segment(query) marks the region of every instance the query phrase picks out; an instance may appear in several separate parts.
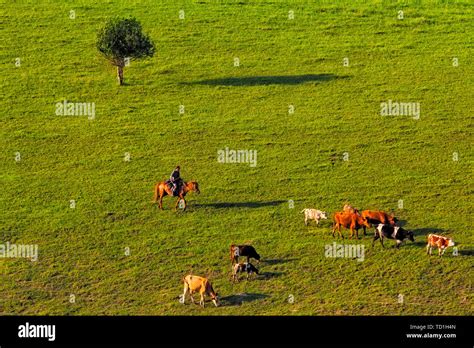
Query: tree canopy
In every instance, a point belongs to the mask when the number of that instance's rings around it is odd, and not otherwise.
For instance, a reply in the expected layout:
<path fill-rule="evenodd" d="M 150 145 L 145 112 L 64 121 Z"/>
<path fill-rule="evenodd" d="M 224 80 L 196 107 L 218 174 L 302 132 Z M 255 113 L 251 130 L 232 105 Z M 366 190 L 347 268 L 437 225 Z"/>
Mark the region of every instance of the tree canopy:
<path fill-rule="evenodd" d="M 143 33 L 141 24 L 134 18 L 121 18 L 115 17 L 108 21 L 104 27 L 98 32 L 97 46 L 98 50 L 114 65 L 118 68 L 118 75 L 119 83 L 123 84 L 123 68 L 125 65 L 125 59 L 136 59 L 153 56 L 155 52 L 155 46 L 149 36 Z"/>

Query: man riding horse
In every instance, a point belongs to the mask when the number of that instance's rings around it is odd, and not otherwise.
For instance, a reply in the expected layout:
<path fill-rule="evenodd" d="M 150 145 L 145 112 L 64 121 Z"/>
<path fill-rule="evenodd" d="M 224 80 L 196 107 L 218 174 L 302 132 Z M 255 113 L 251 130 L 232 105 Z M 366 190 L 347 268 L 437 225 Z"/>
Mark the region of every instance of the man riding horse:
<path fill-rule="evenodd" d="M 170 184 L 170 188 L 172 191 L 174 196 L 180 195 L 179 194 L 179 192 L 181 188 L 183 181 L 180 176 L 180 166 L 177 166 L 173 171 L 170 176 L 169 182 Z"/>
<path fill-rule="evenodd" d="M 194 181 L 184 182 L 180 176 L 180 168 L 178 165 L 173 171 L 170 176 L 169 180 L 159 182 L 155 185 L 154 192 L 154 203 L 158 203 L 161 210 L 163 210 L 162 200 L 165 195 L 171 196 L 178 197 L 177 202 L 176 200 L 175 210 L 177 210 L 178 204 L 181 200 L 183 203 L 183 212 L 186 208 L 186 202 L 185 197 L 187 193 L 192 192 L 200 193 L 198 182 Z"/>

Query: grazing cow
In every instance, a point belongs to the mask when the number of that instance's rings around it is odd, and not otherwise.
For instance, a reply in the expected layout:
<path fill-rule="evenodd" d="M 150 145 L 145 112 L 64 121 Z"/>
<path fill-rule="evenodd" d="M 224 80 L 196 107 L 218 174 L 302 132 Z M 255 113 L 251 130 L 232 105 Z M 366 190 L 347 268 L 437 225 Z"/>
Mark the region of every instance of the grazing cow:
<path fill-rule="evenodd" d="M 408 239 L 414 243 L 414 237 L 413 232 L 404 229 L 398 226 L 393 226 L 386 224 L 379 224 L 376 228 L 374 237 L 372 245 L 373 246 L 375 241 L 379 238 L 383 248 L 384 247 L 383 240 L 385 238 L 392 239 L 396 240 L 396 248 L 399 248 L 401 243 L 406 239 Z"/>
<path fill-rule="evenodd" d="M 427 240 L 428 243 L 426 247 L 427 254 L 431 255 L 433 247 L 437 247 L 439 256 L 441 257 L 449 246 L 453 246 L 455 245 L 454 241 L 450 238 L 445 237 L 438 235 L 433 234 L 429 234 Z"/>
<path fill-rule="evenodd" d="M 361 214 L 362 217 L 366 218 L 366 219 L 371 225 L 373 224 L 377 226 L 379 224 L 388 224 L 392 226 L 396 225 L 397 220 L 394 216 L 390 214 L 390 215 L 383 211 L 378 211 L 364 210 Z M 363 229 L 364 231 L 364 235 L 366 235 L 366 228 L 364 225 Z"/>
<path fill-rule="evenodd" d="M 353 235 L 355 229 L 355 235 L 358 240 L 358 230 L 363 226 L 369 227 L 369 223 L 363 217 L 356 213 L 344 212 L 338 212 L 334 214 L 333 221 L 334 219 L 332 234 L 334 238 L 335 229 L 339 229 L 338 230 L 339 235 L 343 238 L 341 231 L 341 226 L 347 229 L 350 229 L 350 239 Z"/>
<path fill-rule="evenodd" d="M 245 257 L 247 257 L 247 263 L 251 262 L 250 261 L 250 258 L 254 258 L 257 262 L 257 264 L 260 260 L 260 255 L 256 252 L 255 248 L 249 245 L 235 245 L 233 244 L 230 246 L 231 264 L 238 263 L 239 259 L 240 256 Z"/>
<path fill-rule="evenodd" d="M 219 305 L 218 294 L 214 291 L 212 286 L 208 279 L 203 277 L 191 275 L 187 275 L 187 276 L 183 278 L 184 285 L 183 302 L 184 305 L 185 298 L 187 293 L 189 292 L 192 303 L 194 303 L 193 293 L 198 291 L 200 294 L 200 305 L 204 308 L 204 295 L 210 296 L 213 302 L 216 307 Z"/>
<path fill-rule="evenodd" d="M 305 225 L 309 224 L 308 223 L 308 220 L 315 220 L 317 225 L 319 225 L 319 221 L 322 219 L 327 219 L 327 213 L 319 210 L 306 208 L 301 211 L 302 214 L 304 211 L 305 217 Z"/>
<path fill-rule="evenodd" d="M 233 268 L 233 271 L 232 278 L 234 282 L 239 280 L 238 277 L 238 273 L 241 273 L 246 272 L 247 274 L 247 279 L 248 281 L 250 274 L 254 274 L 258 275 L 259 273 L 258 269 L 250 263 L 246 262 L 244 263 L 236 263 Z"/>

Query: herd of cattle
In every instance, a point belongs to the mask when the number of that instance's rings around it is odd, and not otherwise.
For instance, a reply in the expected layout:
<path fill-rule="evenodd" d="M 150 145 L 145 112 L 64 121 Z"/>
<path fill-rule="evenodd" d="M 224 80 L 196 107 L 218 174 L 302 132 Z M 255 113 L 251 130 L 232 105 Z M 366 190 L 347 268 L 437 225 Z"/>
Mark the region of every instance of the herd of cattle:
<path fill-rule="evenodd" d="M 333 226 L 332 233 L 333 238 L 337 229 L 340 238 L 344 238 L 341 232 L 341 226 L 350 230 L 349 239 L 355 235 L 358 240 L 358 229 L 363 228 L 365 237 L 367 228 L 375 227 L 373 245 L 378 238 L 384 248 L 383 238 L 396 240 L 396 247 L 399 248 L 403 241 L 407 239 L 414 242 L 414 235 L 412 231 L 405 230 L 397 224 L 398 220 L 393 214 L 389 214 L 383 211 L 365 210 L 361 212 L 357 209 L 350 205 L 346 204 L 341 212 L 336 212 L 333 216 Z M 431 256 L 432 247 L 437 247 L 439 256 L 443 255 L 446 249 L 450 246 L 454 246 L 453 239 L 442 236 L 433 234 L 428 234 L 426 250 Z M 319 210 L 306 208 L 301 211 L 305 217 L 305 225 L 308 225 L 308 220 L 315 220 L 318 226 L 321 219 L 328 219 L 326 212 Z"/>
<path fill-rule="evenodd" d="M 412 231 L 405 230 L 397 224 L 398 220 L 393 214 L 389 214 L 383 211 L 365 210 L 361 212 L 350 205 L 346 204 L 341 212 L 336 212 L 333 216 L 333 223 L 332 234 L 334 238 L 337 229 L 339 237 L 344 238 L 341 232 L 341 226 L 350 230 L 349 238 L 354 237 L 358 239 L 358 230 L 362 228 L 366 237 L 366 228 L 375 227 L 372 247 L 378 238 L 384 248 L 383 239 L 394 239 L 396 243 L 396 248 L 399 248 L 403 241 L 407 239 L 414 242 L 414 235 Z M 258 269 L 250 262 L 251 257 L 260 263 L 260 256 L 252 245 L 236 245 L 232 244 L 230 247 L 230 252 L 232 268 L 232 273 L 231 278 L 234 282 L 239 280 L 239 273 L 247 273 L 247 280 L 253 274 L 259 275 Z M 193 293 L 200 292 L 200 305 L 204 307 L 204 295 L 209 296 L 216 307 L 219 305 L 218 295 L 214 290 L 208 278 L 192 275 L 188 275 L 183 278 L 184 286 L 184 291 L 182 298 L 184 304 L 187 293 L 190 297 L 193 304 L 194 302 Z M 434 234 L 429 234 L 427 238 L 426 252 L 431 255 L 433 246 L 438 248 L 438 255 L 442 256 L 448 247 L 455 245 L 452 239 L 442 236 Z M 318 226 L 320 221 L 328 218 L 328 214 L 321 210 L 306 208 L 301 211 L 305 218 L 304 222 L 307 226 L 310 220 L 314 220 Z M 246 262 L 239 262 L 239 257 L 246 257 Z"/>
<path fill-rule="evenodd" d="M 365 210 L 361 212 L 350 205 L 346 204 L 341 212 L 336 212 L 333 216 L 333 225 L 332 234 L 334 238 L 336 230 L 341 238 L 344 238 L 341 232 L 341 226 L 350 230 L 349 238 L 354 237 L 358 239 L 358 231 L 362 228 L 364 232 L 364 236 L 366 236 L 366 229 L 375 226 L 375 233 L 373 243 L 379 238 L 383 247 L 383 238 L 396 240 L 397 249 L 406 238 L 413 242 L 414 238 L 413 232 L 408 231 L 397 225 L 398 219 L 394 216 L 383 211 Z M 307 226 L 309 220 L 315 220 L 318 225 L 321 219 L 327 219 L 327 213 L 316 209 L 307 209 L 302 210 L 305 216 L 305 223 Z"/>

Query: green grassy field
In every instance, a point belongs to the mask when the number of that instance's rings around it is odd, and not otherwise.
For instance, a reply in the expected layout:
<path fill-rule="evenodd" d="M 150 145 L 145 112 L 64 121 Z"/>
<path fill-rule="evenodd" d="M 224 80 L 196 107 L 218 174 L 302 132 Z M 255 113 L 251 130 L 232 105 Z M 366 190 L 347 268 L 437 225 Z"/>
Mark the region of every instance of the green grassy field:
<path fill-rule="evenodd" d="M 39 244 L 38 262 L 20 258 L 0 258 L 0 314 L 61 315 L 470 315 L 474 314 L 472 280 L 474 251 L 472 190 L 473 32 L 474 9 L 470 1 L 203 1 L 101 1 L 71 1 L 7 2 L 2 5 L 1 78 L 2 89 L 0 243 Z M 348 202 L 361 209 L 393 210 L 417 239 L 395 250 L 393 240 L 371 248 L 372 234 L 358 241 L 346 239 L 337 243 L 357 243 L 365 245 L 365 261 L 325 257 L 325 245 L 333 243 L 330 220 L 305 227 L 301 210 L 308 207 L 335 212 Z M 133 62 L 125 70 L 125 86 L 117 86 L 114 69 L 100 55 L 95 46 L 97 31 L 113 15 L 136 17 L 157 46 L 154 58 Z M 176 164 L 181 165 L 183 178 L 198 180 L 202 193 L 188 195 L 188 211 L 173 212 L 174 199 L 166 198 L 164 212 L 152 204 L 154 183 L 166 179 Z M 182 291 L 181 278 L 189 272 L 209 277 L 222 298 L 222 307 L 183 305 L 177 300 Z M 229 250 L 230 243 L 251 243 L 262 256 L 259 279 L 231 284 Z M 426 234 L 434 232 L 454 237 L 459 253 L 454 257 L 451 247 L 442 258 L 425 255 Z M 380 116 L 380 104 L 389 100 L 421 103 L 420 120 L 407 116 Z M 217 162 L 217 151 L 224 148 L 257 150 L 257 166 Z M 96 117 L 55 115 L 55 103 L 64 101 L 96 103 Z M 342 66 L 347 56 L 350 66 Z M 404 19 L 396 18 L 402 9 Z"/>

